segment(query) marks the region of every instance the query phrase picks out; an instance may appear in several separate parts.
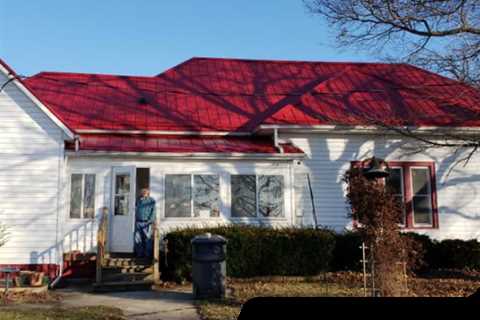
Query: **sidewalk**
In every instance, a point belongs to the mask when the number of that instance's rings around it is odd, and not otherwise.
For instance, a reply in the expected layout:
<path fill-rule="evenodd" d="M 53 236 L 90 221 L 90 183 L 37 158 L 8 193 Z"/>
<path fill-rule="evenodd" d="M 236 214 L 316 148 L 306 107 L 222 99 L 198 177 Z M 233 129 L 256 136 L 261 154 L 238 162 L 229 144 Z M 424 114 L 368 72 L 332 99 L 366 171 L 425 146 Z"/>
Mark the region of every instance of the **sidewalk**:
<path fill-rule="evenodd" d="M 96 306 L 100 305 L 114 307 L 122 309 L 127 319 L 132 320 L 198 320 L 199 316 L 194 305 L 191 291 L 166 289 L 161 291 L 142 291 L 126 292 L 104 293 L 92 293 L 77 289 L 62 289 L 55 291 L 63 297 L 61 305 L 67 307 L 92 306 Z"/>

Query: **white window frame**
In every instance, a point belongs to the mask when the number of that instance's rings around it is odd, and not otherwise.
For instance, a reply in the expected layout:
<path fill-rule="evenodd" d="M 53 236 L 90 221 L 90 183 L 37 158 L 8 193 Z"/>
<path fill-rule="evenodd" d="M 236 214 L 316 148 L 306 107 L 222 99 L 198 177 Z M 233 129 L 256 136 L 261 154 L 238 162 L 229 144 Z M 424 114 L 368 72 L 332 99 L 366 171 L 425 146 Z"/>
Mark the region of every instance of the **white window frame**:
<path fill-rule="evenodd" d="M 186 173 L 179 172 L 177 173 L 165 173 L 163 176 L 163 219 L 173 220 L 177 219 L 179 220 L 192 219 L 197 220 L 210 219 L 214 219 L 216 220 L 221 219 L 223 210 L 222 209 L 223 205 L 222 184 L 222 174 L 220 173 L 207 172 L 207 173 L 202 172 L 198 172 Z M 207 218 L 195 217 L 194 212 L 194 175 L 204 175 L 217 176 L 219 180 L 219 200 L 220 202 L 219 207 L 220 209 L 219 216 L 215 217 L 210 216 Z M 189 175 L 190 177 L 191 196 L 190 203 L 190 215 L 185 217 L 171 217 L 167 216 L 167 212 L 166 203 L 167 205 L 166 196 L 166 179 L 167 175 Z"/>
<path fill-rule="evenodd" d="M 232 221 L 239 222 L 246 222 L 254 220 L 261 221 L 287 221 L 287 210 L 286 199 L 287 179 L 284 173 L 276 172 L 265 172 L 261 171 L 259 172 L 244 172 L 234 173 L 230 174 L 229 184 L 228 191 L 229 217 Z M 232 200 L 231 183 L 231 176 L 235 175 L 254 175 L 256 183 L 256 216 L 252 217 L 232 217 L 232 208 L 231 204 Z M 283 217 L 266 217 L 262 215 L 259 211 L 259 186 L 258 179 L 260 175 L 269 176 L 281 176 L 283 180 L 283 196 L 282 207 Z"/>
<path fill-rule="evenodd" d="M 433 199 L 432 190 L 431 171 L 430 167 L 422 166 L 411 166 L 409 172 L 411 184 L 410 182 L 410 190 L 412 197 L 411 201 L 412 209 L 412 225 L 414 228 L 419 227 L 419 228 L 426 227 L 432 227 L 434 220 L 434 215 L 432 199 Z M 415 223 L 415 213 L 414 198 L 415 196 L 413 188 L 413 169 L 421 169 L 427 171 L 428 185 L 428 194 L 423 197 L 427 197 L 430 204 L 430 223 Z"/>
<path fill-rule="evenodd" d="M 80 170 L 78 171 L 72 171 L 68 172 L 68 184 L 67 188 L 68 192 L 68 202 L 67 219 L 74 221 L 88 221 L 96 219 L 98 203 L 97 195 L 99 184 L 98 173 L 94 172 Z M 82 196 L 80 210 L 80 217 L 78 218 L 71 217 L 71 210 L 72 176 L 75 175 L 82 175 L 82 185 L 81 192 Z M 95 181 L 94 188 L 95 186 L 94 194 L 93 199 L 94 197 L 94 212 L 93 217 L 84 217 L 84 203 L 85 181 L 85 175 L 95 175 Z"/>

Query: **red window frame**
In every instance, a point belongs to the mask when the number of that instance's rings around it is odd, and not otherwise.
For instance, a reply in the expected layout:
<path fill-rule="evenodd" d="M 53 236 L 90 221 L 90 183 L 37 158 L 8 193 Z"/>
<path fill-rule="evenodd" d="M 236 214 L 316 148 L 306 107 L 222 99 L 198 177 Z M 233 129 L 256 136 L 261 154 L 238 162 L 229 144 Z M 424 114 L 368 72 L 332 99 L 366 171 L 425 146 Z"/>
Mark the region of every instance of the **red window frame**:
<path fill-rule="evenodd" d="M 402 229 L 412 229 L 416 230 L 425 229 L 438 229 L 439 227 L 438 209 L 437 202 L 436 174 L 435 163 L 428 161 L 387 161 L 388 166 L 391 167 L 402 168 L 403 191 L 405 210 L 405 223 L 402 227 Z M 428 168 L 430 181 L 431 195 L 432 221 L 432 225 L 415 225 L 414 221 L 413 202 L 413 190 L 411 168 Z M 351 167 L 357 167 L 361 165 L 361 161 L 351 161 Z M 353 221 L 354 228 L 357 224 L 357 221 Z"/>

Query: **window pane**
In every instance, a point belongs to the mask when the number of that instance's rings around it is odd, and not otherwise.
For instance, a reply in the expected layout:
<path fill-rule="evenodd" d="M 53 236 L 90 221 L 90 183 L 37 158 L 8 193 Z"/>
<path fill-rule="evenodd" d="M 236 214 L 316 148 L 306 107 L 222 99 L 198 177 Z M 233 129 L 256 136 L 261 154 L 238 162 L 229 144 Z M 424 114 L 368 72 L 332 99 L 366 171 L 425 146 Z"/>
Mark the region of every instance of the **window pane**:
<path fill-rule="evenodd" d="M 71 188 L 70 211 L 70 218 L 81 218 L 81 214 L 82 192 L 82 175 L 80 174 L 72 174 L 71 177 Z"/>
<path fill-rule="evenodd" d="M 231 213 L 232 217 L 256 217 L 256 175 L 231 175 Z"/>
<path fill-rule="evenodd" d="M 405 205 L 403 200 L 403 196 L 401 195 L 397 195 L 396 194 L 395 199 L 397 202 L 397 203 L 401 209 L 402 210 L 402 214 L 399 219 L 399 223 L 401 224 L 405 224 L 406 223 L 405 211 Z"/>
<path fill-rule="evenodd" d="M 191 175 L 165 175 L 165 217 L 191 217 Z"/>
<path fill-rule="evenodd" d="M 429 185 L 429 170 L 426 168 L 412 168 L 412 174 L 413 194 L 416 195 L 428 195 L 430 190 Z"/>
<path fill-rule="evenodd" d="M 94 218 L 95 202 L 95 175 L 93 174 L 87 174 L 85 175 L 84 196 L 84 218 Z"/>
<path fill-rule="evenodd" d="M 283 217 L 283 204 L 284 200 L 283 196 L 284 188 L 283 176 L 275 175 L 260 175 L 258 183 L 259 183 L 259 210 L 260 214 L 266 217 Z"/>
<path fill-rule="evenodd" d="M 117 175 L 116 176 L 116 188 L 115 193 L 118 194 L 125 194 L 130 192 L 130 175 L 128 174 L 119 174 Z"/>
<path fill-rule="evenodd" d="M 218 217 L 220 212 L 220 192 L 219 194 L 220 185 L 219 176 L 211 175 L 194 175 L 194 216 L 199 217 Z"/>
<path fill-rule="evenodd" d="M 390 175 L 389 176 L 386 180 L 387 184 L 391 189 L 394 194 L 402 194 L 402 180 L 401 169 L 399 168 L 391 168 L 389 171 Z"/>
<path fill-rule="evenodd" d="M 116 195 L 115 198 L 115 209 L 114 214 L 117 215 L 128 215 L 129 213 L 129 196 L 127 195 Z"/>
<path fill-rule="evenodd" d="M 414 223 L 419 224 L 430 224 L 432 223 L 432 219 L 431 200 L 429 196 L 414 196 L 413 199 L 414 219 Z"/>
<path fill-rule="evenodd" d="M 114 215 L 129 215 L 130 189 L 130 174 L 126 173 L 121 174 L 117 174 L 115 177 L 115 182 Z"/>

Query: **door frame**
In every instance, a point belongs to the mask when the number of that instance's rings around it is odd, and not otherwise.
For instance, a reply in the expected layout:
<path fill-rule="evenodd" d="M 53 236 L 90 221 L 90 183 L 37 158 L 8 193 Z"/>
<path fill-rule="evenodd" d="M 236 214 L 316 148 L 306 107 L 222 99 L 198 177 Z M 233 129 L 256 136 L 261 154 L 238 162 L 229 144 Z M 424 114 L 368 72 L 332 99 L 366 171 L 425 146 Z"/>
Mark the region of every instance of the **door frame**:
<path fill-rule="evenodd" d="M 109 227 L 108 248 L 109 252 L 121 252 L 132 253 L 134 250 L 134 230 L 135 226 L 136 188 L 136 166 L 130 165 L 126 166 L 112 166 L 111 169 L 110 208 Z M 130 189 L 129 214 L 126 216 L 115 215 L 115 200 L 116 178 L 117 174 L 128 173 L 130 176 Z M 117 238 L 114 237 L 120 235 L 129 237 L 125 241 L 129 243 L 115 247 L 114 243 L 117 243 Z M 116 230 L 115 229 L 121 228 L 124 230 Z"/>

